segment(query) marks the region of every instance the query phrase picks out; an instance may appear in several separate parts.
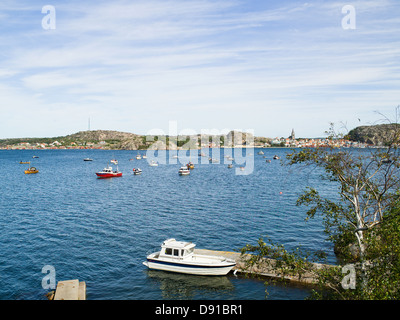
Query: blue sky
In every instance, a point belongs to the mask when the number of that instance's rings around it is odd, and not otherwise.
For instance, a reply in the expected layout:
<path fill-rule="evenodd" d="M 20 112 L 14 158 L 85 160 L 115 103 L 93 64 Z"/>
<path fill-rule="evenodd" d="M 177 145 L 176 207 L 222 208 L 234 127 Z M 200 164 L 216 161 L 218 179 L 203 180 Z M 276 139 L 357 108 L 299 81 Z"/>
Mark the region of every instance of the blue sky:
<path fill-rule="evenodd" d="M 21 1 L 2 0 L 0 6 L 0 138 L 17 137 L 48 137 L 64 135 L 87 129 L 89 117 L 92 129 L 116 130 L 142 134 L 159 129 L 168 134 L 169 121 L 177 121 L 179 131 L 189 129 L 196 131 L 215 129 L 222 131 L 229 129 L 253 130 L 256 136 L 288 137 L 293 127 L 298 137 L 321 137 L 331 122 L 345 123 L 348 129 L 374 123 L 382 118 L 377 111 L 393 119 L 395 109 L 400 103 L 400 6 L 399 0 L 325 1 L 211 1 L 207 0 L 91 1 Z M 356 10 L 356 30 L 342 29 L 342 7 L 351 4 Z M 56 29 L 48 30 L 42 29 L 43 5 L 53 5 L 56 11 Z"/>

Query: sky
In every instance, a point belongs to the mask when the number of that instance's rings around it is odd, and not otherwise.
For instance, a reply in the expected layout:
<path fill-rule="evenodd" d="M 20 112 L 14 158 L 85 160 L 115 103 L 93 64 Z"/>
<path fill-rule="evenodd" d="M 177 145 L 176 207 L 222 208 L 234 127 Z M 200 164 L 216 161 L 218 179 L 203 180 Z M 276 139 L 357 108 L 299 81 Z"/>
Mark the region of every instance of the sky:
<path fill-rule="evenodd" d="M 256 136 L 272 137 L 288 137 L 293 127 L 297 137 L 322 137 L 332 121 L 341 130 L 349 130 L 357 126 L 373 124 L 385 117 L 392 119 L 400 102 L 400 0 L 323 1 L 167 0 L 116 1 L 1 0 L 0 8 L 0 138 L 55 137 L 86 130 L 96 130 L 115 130 L 140 134 L 158 132 L 168 134 L 174 122 L 179 133 L 187 130 L 199 133 L 205 130 L 223 131 L 230 130 L 252 131 Z M 51 5 L 53 10 L 46 10 L 45 5 Z M 353 11 L 343 10 L 350 5 Z"/>

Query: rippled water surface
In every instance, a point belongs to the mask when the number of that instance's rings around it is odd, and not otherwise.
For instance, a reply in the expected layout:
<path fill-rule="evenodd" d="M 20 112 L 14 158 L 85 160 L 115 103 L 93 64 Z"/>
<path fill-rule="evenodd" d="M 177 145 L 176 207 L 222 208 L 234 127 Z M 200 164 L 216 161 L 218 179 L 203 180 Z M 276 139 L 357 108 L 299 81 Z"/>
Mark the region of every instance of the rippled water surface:
<path fill-rule="evenodd" d="M 142 264 L 147 254 L 155 249 L 167 238 L 195 242 L 198 248 L 232 251 L 257 241 L 260 236 L 267 234 L 274 240 L 290 248 L 300 245 L 308 250 L 330 249 L 323 234 L 321 222 L 317 219 L 305 223 L 305 208 L 295 206 L 296 199 L 305 187 L 311 185 L 328 194 L 337 191 L 329 182 L 321 180 L 318 174 L 310 170 L 281 166 L 279 160 L 271 160 L 274 154 L 284 157 L 287 149 L 264 149 L 265 156 L 256 154 L 258 150 L 246 151 L 254 153 L 254 172 L 248 175 L 235 175 L 235 169 L 227 169 L 228 162 L 222 150 L 213 150 L 213 155 L 220 152 L 220 163 L 204 164 L 203 158 L 189 157 L 196 167 L 189 176 L 178 176 L 179 163 L 151 167 L 146 160 L 134 160 L 137 151 L 67 150 L 42 150 L 0 151 L 1 184 L 0 209 L 0 299 L 45 299 L 44 295 L 48 290 L 42 289 L 43 265 L 55 266 L 57 280 L 78 279 L 87 283 L 87 299 L 264 299 L 266 287 L 262 281 L 229 275 L 217 278 L 189 276 L 149 270 Z M 307 294 L 306 290 L 292 287 L 268 286 L 269 299 L 303 299 Z M 118 159 L 122 178 L 97 179 L 95 173 L 105 167 L 112 158 Z M 24 175 L 25 164 L 19 164 L 20 160 L 32 162 L 41 172 L 34 175 Z M 142 175 L 136 176 L 131 173 L 134 166 L 143 169 Z M 93 162 L 83 162 L 86 157 L 92 158 Z M 34 154 L 40 158 L 31 159 Z"/>

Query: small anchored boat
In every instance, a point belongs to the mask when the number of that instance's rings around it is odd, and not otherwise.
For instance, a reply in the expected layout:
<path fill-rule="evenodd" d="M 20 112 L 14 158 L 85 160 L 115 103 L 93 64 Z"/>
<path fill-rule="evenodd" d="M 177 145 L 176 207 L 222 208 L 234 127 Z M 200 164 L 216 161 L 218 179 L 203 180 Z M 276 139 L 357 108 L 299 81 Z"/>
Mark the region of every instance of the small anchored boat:
<path fill-rule="evenodd" d="M 133 174 L 136 175 L 138 175 L 142 173 L 142 170 L 139 168 L 134 168 L 133 170 Z"/>
<path fill-rule="evenodd" d="M 235 260 L 228 259 L 224 257 L 199 254 L 194 254 L 195 243 L 178 241 L 172 238 L 164 241 L 161 246 L 161 250 L 147 256 L 147 260 L 142 263 L 150 269 L 160 270 L 195 275 L 211 275 L 216 276 L 225 275 L 231 271 L 236 264 Z"/>
<path fill-rule="evenodd" d="M 190 163 L 186 163 L 188 164 L 186 165 L 188 169 L 194 169 L 194 164 L 192 162 L 188 162 Z"/>
<path fill-rule="evenodd" d="M 392 163 L 392 160 L 387 158 L 383 159 L 382 158 L 381 163 L 387 164 Z"/>
<path fill-rule="evenodd" d="M 158 163 L 156 162 L 157 161 L 151 160 L 149 164 L 151 166 L 158 166 Z"/>
<path fill-rule="evenodd" d="M 93 161 L 93 159 L 89 158 L 84 158 L 83 161 Z"/>
<path fill-rule="evenodd" d="M 178 175 L 188 175 L 190 174 L 190 170 L 185 166 L 180 168 L 178 173 L 180 174 Z"/>
<path fill-rule="evenodd" d="M 23 172 L 26 174 L 34 174 L 39 172 L 35 167 L 31 167 L 29 168 Z"/>
<path fill-rule="evenodd" d="M 101 172 L 96 172 L 96 174 L 98 177 L 99 178 L 104 178 L 121 177 L 123 173 L 118 170 L 118 166 L 116 170 L 115 170 L 110 166 L 109 166 L 100 171 Z"/>
<path fill-rule="evenodd" d="M 26 174 L 34 174 L 39 172 L 37 168 L 35 167 L 31 167 L 30 165 L 30 161 L 29 163 L 28 161 L 29 165 L 28 169 L 23 172 Z"/>

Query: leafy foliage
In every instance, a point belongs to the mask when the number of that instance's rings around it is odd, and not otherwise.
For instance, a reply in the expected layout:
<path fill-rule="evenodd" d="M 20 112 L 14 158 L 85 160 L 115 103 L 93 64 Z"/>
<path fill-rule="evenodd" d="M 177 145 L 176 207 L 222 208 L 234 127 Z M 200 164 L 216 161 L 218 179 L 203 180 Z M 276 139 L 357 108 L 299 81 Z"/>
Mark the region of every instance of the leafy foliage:
<path fill-rule="evenodd" d="M 360 150 L 325 148 L 295 150 L 287 155 L 287 165 L 305 165 L 323 169 L 323 177 L 338 185 L 338 198 L 334 199 L 321 196 L 318 191 L 312 188 L 307 188 L 297 201 L 297 205 L 307 206 L 306 219 L 311 219 L 320 214 L 327 237 L 341 252 L 341 265 L 328 268 L 316 268 L 309 262 L 316 257 L 322 258 L 320 252 L 313 257 L 299 249 L 288 252 L 281 244 L 267 243 L 261 238 L 255 247 L 249 245 L 242 249 L 242 255 L 250 253 L 256 256 L 247 260 L 247 266 L 251 268 L 265 262 L 265 258 L 271 258 L 276 262 L 271 262 L 277 273 L 283 276 L 289 275 L 300 277 L 307 273 L 312 273 L 317 281 L 318 289 L 313 291 L 311 299 L 400 299 L 400 204 L 399 196 L 400 184 L 400 161 L 398 145 L 400 134 L 400 129 L 385 149 Z M 343 272 L 343 265 L 350 265 L 352 269 L 351 279 L 356 285 L 351 288 L 342 282 L 347 277 Z M 328 132 L 330 138 L 335 138 L 335 131 L 333 125 Z"/>

